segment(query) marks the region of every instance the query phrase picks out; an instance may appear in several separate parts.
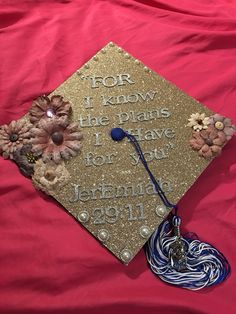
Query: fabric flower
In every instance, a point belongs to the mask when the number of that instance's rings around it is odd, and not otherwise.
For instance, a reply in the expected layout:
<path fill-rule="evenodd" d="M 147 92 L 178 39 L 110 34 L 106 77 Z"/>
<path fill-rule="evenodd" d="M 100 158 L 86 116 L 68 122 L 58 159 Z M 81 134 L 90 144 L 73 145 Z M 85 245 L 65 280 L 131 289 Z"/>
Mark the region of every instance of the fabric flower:
<path fill-rule="evenodd" d="M 211 117 L 210 118 L 210 124 L 213 125 L 218 130 L 223 131 L 226 136 L 227 141 L 231 139 L 233 135 L 236 130 L 235 126 L 232 124 L 232 120 L 223 116 L 219 115 L 221 114 L 216 114 Z"/>
<path fill-rule="evenodd" d="M 28 144 L 26 144 L 16 150 L 13 154 L 13 159 L 18 166 L 22 174 L 27 177 L 31 177 L 34 173 L 34 165 L 37 159 L 37 156 L 33 155 L 32 151 L 31 153 L 32 145 Z"/>
<path fill-rule="evenodd" d="M 32 106 L 29 112 L 29 118 L 31 123 L 35 124 L 39 122 L 42 118 L 47 118 L 58 117 L 67 116 L 69 115 L 71 110 L 71 106 L 69 102 L 67 102 L 63 101 L 63 97 L 59 95 L 55 95 L 50 98 L 46 96 L 41 96 L 39 97 L 34 101 Z"/>
<path fill-rule="evenodd" d="M 2 153 L 2 156 L 6 159 L 10 158 L 11 159 L 13 158 L 13 154 L 16 150 L 17 149 L 21 147 L 25 144 L 29 143 L 30 136 L 30 132 L 29 131 L 32 125 L 28 123 L 22 119 L 19 120 L 15 121 L 15 120 L 11 121 L 9 125 L 2 125 L 0 129 L 0 145 Z"/>
<path fill-rule="evenodd" d="M 31 133 L 32 152 L 41 155 L 42 153 L 42 159 L 46 162 L 52 160 L 58 164 L 62 158 L 68 160 L 72 156 L 76 156 L 81 148 L 81 143 L 82 135 L 79 131 L 78 124 L 76 123 L 69 123 L 68 119 L 64 118 L 54 118 L 49 120 L 43 119 L 40 122 L 37 126 L 31 129 Z"/>
<path fill-rule="evenodd" d="M 70 177 L 70 175 L 65 166 L 64 162 L 57 164 L 51 161 L 52 162 L 44 163 L 41 158 L 40 160 L 36 161 L 34 169 L 34 174 L 32 178 L 33 183 L 37 189 L 41 190 L 47 194 L 51 195 L 55 195 L 55 191 L 57 188 L 61 188 L 68 183 L 68 181 Z"/>
<path fill-rule="evenodd" d="M 188 119 L 189 123 L 186 125 L 193 128 L 194 130 L 199 131 L 205 129 L 207 129 L 209 124 L 210 124 L 210 120 L 208 116 L 207 118 L 205 115 L 205 113 L 199 114 L 201 113 L 194 113 L 196 114 L 191 114 L 190 118 Z"/>
<path fill-rule="evenodd" d="M 225 132 L 219 131 L 213 126 L 209 126 L 206 130 L 203 130 L 199 132 L 193 132 L 192 139 L 190 140 L 190 144 L 193 149 L 198 151 L 199 156 L 201 156 L 205 158 L 211 158 L 216 156 L 220 154 L 223 146 L 224 145 L 226 141 L 226 137 L 224 133 Z"/>

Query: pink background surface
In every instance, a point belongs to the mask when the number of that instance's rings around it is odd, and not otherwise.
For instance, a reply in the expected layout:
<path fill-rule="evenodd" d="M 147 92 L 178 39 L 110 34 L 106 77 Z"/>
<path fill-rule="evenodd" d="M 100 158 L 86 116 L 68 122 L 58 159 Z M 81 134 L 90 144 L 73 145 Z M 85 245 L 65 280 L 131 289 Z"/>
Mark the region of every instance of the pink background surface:
<path fill-rule="evenodd" d="M 236 279 L 235 275 L 236 253 L 235 243 L 236 229 L 236 136 L 224 148 L 223 154 L 214 160 L 180 202 L 180 214 L 184 221 L 184 230 L 196 232 L 202 240 L 212 243 L 226 255 L 232 267 L 231 277 L 219 287 L 192 292 L 167 285 L 153 275 L 147 266 L 143 249 L 129 266 L 124 266 L 106 250 L 57 203 L 43 194 L 35 190 L 30 181 L 22 176 L 14 163 L 0 159 L 0 314 L 16 313 L 65 314 L 84 313 L 95 314 L 127 313 L 132 310 L 136 313 L 176 313 L 236 313 L 235 294 Z M 51 92 L 107 43 L 113 41 L 135 56 L 176 85 L 211 109 L 231 118 L 236 122 L 236 2 L 228 0 L 181 0 L 143 1 L 108 0 L 42 1 L 0 1 L 0 52 L 1 56 L 0 75 L 0 124 L 8 123 L 13 119 L 18 119 L 29 110 L 32 100 L 42 94 Z"/>

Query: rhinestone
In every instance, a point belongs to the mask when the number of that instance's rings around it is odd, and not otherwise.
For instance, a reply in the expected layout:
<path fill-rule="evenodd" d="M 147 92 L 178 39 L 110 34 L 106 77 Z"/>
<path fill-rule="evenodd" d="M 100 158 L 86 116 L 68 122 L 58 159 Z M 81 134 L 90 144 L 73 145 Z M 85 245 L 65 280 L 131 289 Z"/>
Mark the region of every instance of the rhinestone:
<path fill-rule="evenodd" d="M 77 217 L 80 222 L 84 223 L 88 222 L 90 217 L 89 218 L 89 213 L 87 211 L 83 211 L 79 213 Z"/>
<path fill-rule="evenodd" d="M 156 212 L 157 216 L 162 217 L 164 217 L 166 215 L 167 211 L 167 207 L 163 205 L 160 205 L 156 207 Z"/>
<path fill-rule="evenodd" d="M 55 113 L 53 109 L 49 108 L 46 112 L 46 116 L 49 118 L 53 118 L 51 117 L 55 116 Z"/>
<path fill-rule="evenodd" d="M 127 249 L 123 249 L 120 254 L 121 258 L 123 262 L 127 263 L 132 259 L 133 255 L 131 251 Z"/>
<path fill-rule="evenodd" d="M 148 238 L 150 234 L 151 231 L 149 227 L 147 226 L 141 226 L 140 229 L 140 235 L 144 238 Z"/>
<path fill-rule="evenodd" d="M 98 231 L 98 239 L 102 242 L 104 242 L 108 240 L 109 236 L 109 232 L 105 229 L 102 229 Z"/>

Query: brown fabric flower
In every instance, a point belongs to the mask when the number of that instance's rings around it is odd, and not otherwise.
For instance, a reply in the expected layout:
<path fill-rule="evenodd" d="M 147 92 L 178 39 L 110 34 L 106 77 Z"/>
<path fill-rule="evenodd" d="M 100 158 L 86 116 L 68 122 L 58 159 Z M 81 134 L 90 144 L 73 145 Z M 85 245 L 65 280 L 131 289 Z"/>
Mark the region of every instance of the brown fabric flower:
<path fill-rule="evenodd" d="M 25 144 L 29 143 L 30 136 L 30 132 L 29 131 L 32 125 L 28 123 L 22 119 L 19 120 L 15 121 L 15 120 L 11 121 L 9 125 L 5 125 L 1 126 L 0 131 L 0 145 L 3 157 L 6 159 L 8 158 L 12 159 L 13 158 L 13 154 L 16 150 L 17 149 L 21 147 Z"/>
<path fill-rule="evenodd" d="M 37 189 L 41 190 L 47 194 L 54 196 L 55 195 L 55 191 L 57 188 L 61 188 L 68 183 L 68 181 L 70 177 L 70 175 L 65 166 L 64 162 L 58 163 L 60 164 L 55 164 L 54 162 L 44 163 L 40 158 L 35 164 L 34 170 L 34 174 L 32 178 L 33 183 Z"/>
<path fill-rule="evenodd" d="M 34 173 L 34 165 L 37 160 L 37 156 L 34 155 L 31 150 L 33 145 L 27 144 L 16 150 L 13 154 L 13 159 L 18 166 L 22 174 L 27 177 L 31 177 Z"/>
<path fill-rule="evenodd" d="M 41 96 L 39 97 L 34 101 L 29 113 L 30 122 L 34 124 L 38 123 L 42 118 L 45 118 L 50 119 L 48 118 L 67 116 L 69 115 L 71 110 L 71 106 L 69 102 L 63 101 L 63 97 L 59 95 L 55 95 L 50 98 L 46 96 Z"/>
<path fill-rule="evenodd" d="M 199 156 L 201 156 L 205 158 L 211 158 L 216 156 L 220 154 L 223 146 L 225 144 L 226 140 L 226 136 L 223 131 L 219 131 L 213 126 L 209 126 L 207 130 L 203 130 L 199 132 L 193 132 L 192 139 L 190 140 L 190 144 L 193 149 L 198 151 Z"/>
<path fill-rule="evenodd" d="M 59 163 L 62 158 L 67 160 L 72 156 L 76 156 L 81 148 L 81 143 L 82 135 L 79 131 L 78 123 L 69 123 L 68 119 L 64 118 L 54 118 L 49 120 L 43 119 L 40 122 L 37 126 L 31 129 L 31 133 L 32 152 L 38 154 L 42 154 L 43 161 L 47 162 L 51 160 L 57 163 Z"/>

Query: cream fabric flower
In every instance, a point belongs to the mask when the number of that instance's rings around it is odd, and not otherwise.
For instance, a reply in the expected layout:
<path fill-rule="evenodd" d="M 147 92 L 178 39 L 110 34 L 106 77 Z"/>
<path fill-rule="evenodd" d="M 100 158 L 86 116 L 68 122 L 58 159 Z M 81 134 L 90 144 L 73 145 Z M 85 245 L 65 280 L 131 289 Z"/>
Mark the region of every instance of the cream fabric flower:
<path fill-rule="evenodd" d="M 70 177 L 70 175 L 65 166 L 65 163 L 63 162 L 56 164 L 53 162 L 44 163 L 42 159 L 40 159 L 35 163 L 34 170 L 34 175 L 32 176 L 32 180 L 34 185 L 37 189 L 41 190 L 47 194 L 50 195 L 54 196 L 55 195 L 55 191 L 57 188 L 61 188 L 68 183 L 68 181 Z"/>
<path fill-rule="evenodd" d="M 200 131 L 204 129 L 207 129 L 209 124 L 210 124 L 210 118 L 208 117 L 206 117 L 205 113 L 193 113 L 195 114 L 191 114 L 190 118 L 188 119 L 189 123 L 188 122 L 187 126 L 191 127 L 196 131 Z"/>

